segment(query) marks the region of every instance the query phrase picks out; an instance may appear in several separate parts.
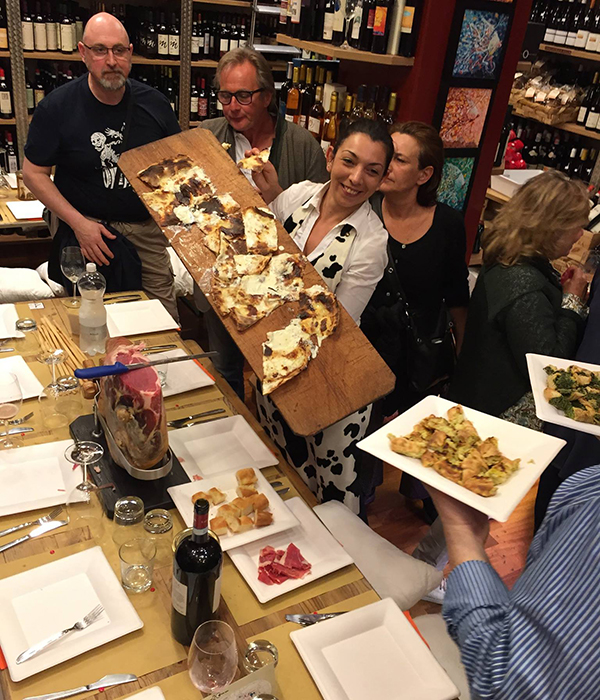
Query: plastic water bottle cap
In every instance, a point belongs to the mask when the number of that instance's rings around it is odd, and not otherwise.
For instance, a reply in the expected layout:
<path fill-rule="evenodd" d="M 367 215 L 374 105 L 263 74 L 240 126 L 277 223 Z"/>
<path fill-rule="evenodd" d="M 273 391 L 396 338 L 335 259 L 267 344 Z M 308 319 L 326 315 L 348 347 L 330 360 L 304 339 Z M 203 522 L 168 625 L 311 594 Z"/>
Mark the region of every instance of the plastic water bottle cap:
<path fill-rule="evenodd" d="M 97 270 L 96 264 L 92 262 L 88 262 L 86 265 L 86 272 L 91 273 L 96 272 Z"/>

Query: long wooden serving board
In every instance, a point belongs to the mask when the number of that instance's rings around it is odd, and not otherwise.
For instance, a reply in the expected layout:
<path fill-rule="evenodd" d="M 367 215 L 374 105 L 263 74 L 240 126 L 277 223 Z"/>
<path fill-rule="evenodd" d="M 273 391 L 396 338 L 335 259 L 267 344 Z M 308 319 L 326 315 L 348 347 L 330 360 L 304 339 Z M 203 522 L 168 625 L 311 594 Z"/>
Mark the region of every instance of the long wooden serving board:
<path fill-rule="evenodd" d="M 270 395 L 292 430 L 302 436 L 312 435 L 392 391 L 395 379 L 393 374 L 345 310 L 340 306 L 341 316 L 339 326 L 335 333 L 324 341 L 316 358 L 310 362 L 307 369 L 277 389 Z M 264 206 L 263 200 L 246 179 L 212 133 L 199 127 L 126 152 L 120 157 L 118 165 L 138 194 L 151 189 L 137 178 L 137 172 L 164 158 L 186 153 L 205 171 L 219 194 L 230 193 L 241 207 Z M 266 340 L 267 332 L 283 328 L 298 314 L 298 302 L 289 302 L 241 333 L 229 317 L 221 320 L 258 377 L 263 378 L 262 343 Z M 212 304 L 210 288 L 215 255 L 202 243 L 203 235 L 195 225 L 188 230 L 183 227 L 165 227 L 163 231 L 190 273 Z M 279 244 L 285 252 L 297 253 L 298 249 L 282 225 L 278 223 Z M 325 283 L 313 266 L 307 262 L 303 276 L 306 287 Z"/>

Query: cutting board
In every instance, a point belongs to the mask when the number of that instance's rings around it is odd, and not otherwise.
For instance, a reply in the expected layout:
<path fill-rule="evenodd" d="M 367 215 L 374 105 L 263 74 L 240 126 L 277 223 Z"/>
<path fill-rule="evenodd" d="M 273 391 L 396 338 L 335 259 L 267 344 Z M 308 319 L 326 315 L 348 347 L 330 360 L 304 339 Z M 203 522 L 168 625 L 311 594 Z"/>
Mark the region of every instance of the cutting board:
<path fill-rule="evenodd" d="M 316 358 L 310 362 L 307 369 L 270 394 L 272 399 L 292 430 L 302 436 L 312 435 L 387 394 L 393 390 L 395 379 L 393 374 L 342 306 L 340 324 L 334 335 L 325 340 Z M 235 163 L 212 133 L 207 130 L 196 128 L 126 152 L 120 158 L 118 164 L 137 193 L 151 191 L 149 187 L 139 180 L 137 173 L 157 161 L 180 154 L 188 154 L 194 163 L 202 167 L 214 185 L 218 194 L 230 193 L 241 207 L 264 206 L 263 200 L 238 169 Z M 189 230 L 183 227 L 165 227 L 163 231 L 184 264 L 211 304 L 210 287 L 215 256 L 202 242 L 204 234 L 193 224 Z M 288 302 L 245 331 L 239 332 L 230 318 L 221 319 L 258 378 L 262 378 L 262 344 L 270 331 L 284 328 L 298 313 L 298 302 Z M 285 252 L 294 253 L 300 252 L 282 225 L 278 223 L 279 244 Z M 303 276 L 306 287 L 325 283 L 313 266 L 307 262 Z"/>

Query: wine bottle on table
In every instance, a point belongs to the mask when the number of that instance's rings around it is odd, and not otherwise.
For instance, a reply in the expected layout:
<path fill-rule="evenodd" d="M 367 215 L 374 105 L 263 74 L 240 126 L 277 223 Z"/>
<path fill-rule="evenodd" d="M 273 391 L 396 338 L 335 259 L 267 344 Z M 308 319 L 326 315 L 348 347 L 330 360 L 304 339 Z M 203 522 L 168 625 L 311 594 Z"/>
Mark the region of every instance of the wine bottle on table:
<path fill-rule="evenodd" d="M 204 499 L 198 499 L 194 505 L 194 517 L 192 534 L 180 542 L 175 553 L 173 563 L 171 627 L 173 636 L 181 645 L 189 646 L 195 631 L 200 625 L 214 617 L 219 606 L 222 569 L 222 552 L 219 542 L 208 533 L 209 502 Z"/>

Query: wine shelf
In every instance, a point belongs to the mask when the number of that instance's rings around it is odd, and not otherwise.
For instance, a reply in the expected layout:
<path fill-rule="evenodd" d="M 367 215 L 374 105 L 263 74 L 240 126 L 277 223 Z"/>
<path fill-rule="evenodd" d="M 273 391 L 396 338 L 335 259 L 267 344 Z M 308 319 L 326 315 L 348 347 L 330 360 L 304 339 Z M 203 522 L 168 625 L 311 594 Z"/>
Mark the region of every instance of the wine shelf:
<path fill-rule="evenodd" d="M 231 7 L 239 7 L 248 9 L 252 9 L 252 3 L 244 0 L 194 0 L 195 3 L 206 5 L 215 5 Z"/>
<path fill-rule="evenodd" d="M 25 59 L 37 59 L 57 61 L 81 61 L 79 52 L 65 53 L 54 51 L 28 51 L 23 54 Z M 134 54 L 132 55 L 132 63 L 142 65 L 157 65 L 174 66 L 179 65 L 180 61 L 166 58 L 149 58 Z"/>
<path fill-rule="evenodd" d="M 9 58 L 10 56 L 10 51 L 8 50 L 0 50 L 0 58 Z"/>
<path fill-rule="evenodd" d="M 4 118 L 0 118 L 0 126 L 7 125 L 15 125 L 16 123 L 16 119 L 14 118 L 10 118 L 6 119 Z"/>
<path fill-rule="evenodd" d="M 551 129 L 557 129 L 595 140 L 600 140 L 600 133 L 586 128 L 574 123 L 564 123 L 557 125 L 544 125 Z M 533 117 L 519 111 L 517 107 L 513 107 L 513 115 L 518 117 L 531 119 L 543 125 L 544 123 L 537 120 Z"/>
<path fill-rule="evenodd" d="M 600 53 L 597 53 L 575 49 L 564 46 L 559 46 L 552 44 L 547 44 L 543 43 L 539 45 L 539 50 L 559 55 L 568 56 L 584 60 L 587 60 L 595 62 L 600 62 Z"/>
<path fill-rule="evenodd" d="M 414 65 L 414 58 L 408 58 L 400 56 L 384 54 L 377 54 L 356 49 L 343 49 L 330 43 L 301 40 L 284 34 L 277 34 L 276 38 L 278 42 L 301 49 L 344 60 L 372 63 L 383 65 L 398 66 L 404 66 L 408 67 Z"/>

